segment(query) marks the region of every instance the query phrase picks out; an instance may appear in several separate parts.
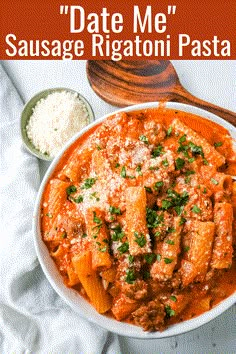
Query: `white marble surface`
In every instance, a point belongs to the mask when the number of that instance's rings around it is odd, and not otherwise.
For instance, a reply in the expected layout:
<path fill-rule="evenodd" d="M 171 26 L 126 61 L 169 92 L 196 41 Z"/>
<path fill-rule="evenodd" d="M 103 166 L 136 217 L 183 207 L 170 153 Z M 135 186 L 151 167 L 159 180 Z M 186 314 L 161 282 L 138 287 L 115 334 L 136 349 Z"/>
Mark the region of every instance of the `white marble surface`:
<path fill-rule="evenodd" d="M 85 61 L 3 61 L 3 66 L 14 83 L 24 102 L 31 98 L 35 93 L 43 89 L 51 87 L 67 87 L 75 89 L 85 96 L 90 102 L 97 118 L 112 111 L 117 108 L 103 102 L 92 90 L 86 78 Z M 235 305 L 225 313 L 209 323 L 191 332 L 166 339 L 153 340 L 149 341 L 120 337 L 120 345 L 124 354 L 130 354 L 179 353 L 183 354 L 196 353 L 224 353 L 231 354 L 236 353 L 236 307 Z M 184 87 L 194 95 L 205 100 L 236 112 L 236 61 L 202 61 L 173 61 L 175 68 Z M 41 173 L 42 177 L 49 164 L 40 162 Z"/>

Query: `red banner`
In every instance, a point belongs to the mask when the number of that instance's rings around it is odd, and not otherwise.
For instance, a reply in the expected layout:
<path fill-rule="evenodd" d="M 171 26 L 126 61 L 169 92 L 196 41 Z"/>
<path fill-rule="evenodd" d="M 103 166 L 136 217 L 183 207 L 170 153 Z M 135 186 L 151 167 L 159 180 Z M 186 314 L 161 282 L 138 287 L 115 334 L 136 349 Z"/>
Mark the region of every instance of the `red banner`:
<path fill-rule="evenodd" d="M 139 59 L 210 59 L 223 60 L 236 59 L 236 0 L 227 1 L 217 0 L 211 2 L 204 0 L 193 1 L 167 0 L 153 0 L 145 1 L 121 0 L 112 2 L 107 0 L 99 1 L 72 0 L 30 1 L 11 1 L 1 0 L 0 59 L 42 59 L 104 59 L 120 60 Z"/>

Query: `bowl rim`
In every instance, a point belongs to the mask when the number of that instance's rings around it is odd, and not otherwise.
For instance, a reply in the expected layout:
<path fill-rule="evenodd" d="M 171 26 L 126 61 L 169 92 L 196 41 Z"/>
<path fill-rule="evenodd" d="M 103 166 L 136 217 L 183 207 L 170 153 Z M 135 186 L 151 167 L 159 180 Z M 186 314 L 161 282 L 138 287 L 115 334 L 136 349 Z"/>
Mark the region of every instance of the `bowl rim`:
<path fill-rule="evenodd" d="M 72 289 L 67 287 L 63 284 L 63 280 L 56 267 L 41 236 L 40 227 L 40 209 L 43 192 L 48 181 L 66 150 L 81 136 L 110 116 L 117 113 L 135 111 L 140 109 L 157 108 L 160 102 L 149 102 L 130 106 L 116 110 L 114 112 L 106 114 L 88 125 L 70 139 L 55 158 L 49 167 L 41 183 L 37 196 L 34 209 L 33 220 L 34 243 L 37 255 L 41 266 L 47 278 L 54 289 L 61 298 L 76 312 L 82 317 L 99 326 L 118 335 L 140 339 L 157 339 L 170 337 L 188 332 L 200 327 L 214 319 L 230 308 L 236 301 L 236 291 L 227 298 L 223 300 L 212 309 L 198 316 L 186 321 L 169 326 L 164 332 L 146 332 L 141 328 L 137 326 L 123 322 L 118 321 L 105 315 L 99 315 L 90 303 L 82 297 L 79 293 Z M 167 102 L 165 105 L 166 108 L 175 109 L 186 112 L 193 113 L 204 118 L 209 119 L 221 125 L 227 129 L 232 137 L 236 139 L 236 128 L 221 118 L 211 113 L 200 108 L 185 104 L 174 102 Z"/>
<path fill-rule="evenodd" d="M 29 152 L 33 155 L 42 160 L 52 162 L 55 157 L 41 153 L 34 145 L 30 140 L 28 136 L 26 131 L 26 127 L 32 114 L 33 109 L 36 105 L 41 99 L 45 99 L 49 95 L 55 92 L 60 92 L 65 91 L 77 94 L 78 98 L 85 104 L 88 114 L 89 121 L 88 125 L 95 121 L 95 117 L 94 112 L 91 105 L 87 99 L 87 98 L 83 96 L 80 92 L 74 89 L 63 87 L 57 87 L 53 88 L 48 88 L 40 91 L 34 94 L 24 105 L 21 113 L 20 120 L 20 128 L 21 138 L 24 146 L 27 150 Z M 26 111 L 30 106 L 31 114 L 25 118 Z"/>

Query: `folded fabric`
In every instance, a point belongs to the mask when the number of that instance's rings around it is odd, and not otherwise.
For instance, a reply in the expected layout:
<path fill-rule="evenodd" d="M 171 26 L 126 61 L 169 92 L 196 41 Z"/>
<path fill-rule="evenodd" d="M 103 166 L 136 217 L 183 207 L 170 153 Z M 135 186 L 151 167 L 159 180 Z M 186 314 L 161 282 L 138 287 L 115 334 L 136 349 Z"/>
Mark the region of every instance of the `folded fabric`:
<path fill-rule="evenodd" d="M 45 277 L 38 262 L 33 243 L 33 235 L 31 229 L 34 202 L 40 181 L 38 163 L 37 159 L 24 150 L 20 136 L 20 115 L 23 105 L 20 96 L 0 64 L 0 117 L 1 127 L 0 131 L 1 151 L 0 163 L 1 175 L 1 225 L 0 248 L 0 277 L 1 281 L 0 302 L 0 353 L 7 353 L 71 353 L 120 353 L 118 337 L 95 325 L 82 318 L 69 307 L 54 291 Z"/>

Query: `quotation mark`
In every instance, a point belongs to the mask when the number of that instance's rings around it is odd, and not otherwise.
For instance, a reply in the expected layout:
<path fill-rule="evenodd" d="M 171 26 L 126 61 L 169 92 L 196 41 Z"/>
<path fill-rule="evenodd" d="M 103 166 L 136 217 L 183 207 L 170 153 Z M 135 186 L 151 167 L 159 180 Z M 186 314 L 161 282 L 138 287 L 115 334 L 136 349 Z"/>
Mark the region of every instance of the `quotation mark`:
<path fill-rule="evenodd" d="M 60 14 L 68 14 L 69 6 L 67 5 L 60 5 Z"/>
<path fill-rule="evenodd" d="M 169 5 L 168 8 L 168 14 L 175 14 L 176 12 L 176 6 L 174 5 L 175 6 Z"/>

